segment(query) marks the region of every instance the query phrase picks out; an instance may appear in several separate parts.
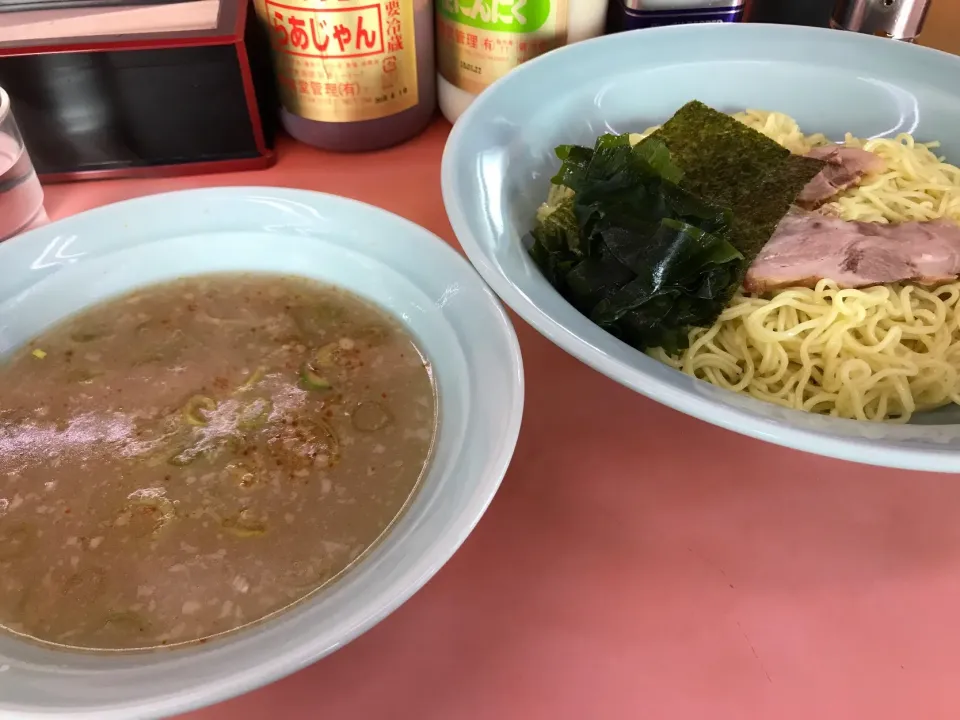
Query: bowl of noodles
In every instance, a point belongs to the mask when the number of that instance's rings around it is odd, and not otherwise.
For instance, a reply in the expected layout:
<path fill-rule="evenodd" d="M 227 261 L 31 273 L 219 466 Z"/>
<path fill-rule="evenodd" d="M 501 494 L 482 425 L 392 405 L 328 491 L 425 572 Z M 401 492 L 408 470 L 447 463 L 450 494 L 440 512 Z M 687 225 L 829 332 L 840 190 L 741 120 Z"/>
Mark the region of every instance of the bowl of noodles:
<path fill-rule="evenodd" d="M 819 454 L 885 466 L 948 472 L 960 472 L 960 130 L 960 97 L 955 86 L 960 57 L 864 35 L 819 29 L 760 25 L 690 25 L 617 34 L 554 51 L 519 68 L 482 95 L 455 126 L 444 153 L 442 180 L 445 206 L 458 239 L 478 271 L 507 304 L 548 338 L 597 370 L 650 398 L 712 423 L 771 442 Z"/>

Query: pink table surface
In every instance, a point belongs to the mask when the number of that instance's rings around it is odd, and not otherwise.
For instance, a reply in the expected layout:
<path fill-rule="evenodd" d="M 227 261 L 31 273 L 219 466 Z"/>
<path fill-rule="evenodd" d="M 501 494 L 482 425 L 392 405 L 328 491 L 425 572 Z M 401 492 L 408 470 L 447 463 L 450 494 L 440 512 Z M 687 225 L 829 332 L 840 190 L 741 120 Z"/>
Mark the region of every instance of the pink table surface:
<path fill-rule="evenodd" d="M 280 682 L 232 701 L 184 716 L 188 720 L 336 720 L 645 719 L 721 720 L 839 718 L 957 720 L 960 708 L 960 478 L 869 468 L 806 455 L 745 438 L 664 408 L 618 385 L 572 359 L 515 317 L 527 375 L 526 413 L 514 461 L 492 506 L 464 546 L 427 586 L 384 622 L 339 652 Z M 285 142 L 278 167 L 264 172 L 166 180 L 96 182 L 47 188 L 47 209 L 54 219 L 99 205 L 146 194 L 190 187 L 243 184 L 287 186 L 332 192 L 373 203 L 413 220 L 456 245 L 441 202 L 438 168 L 449 125 L 439 121 L 420 138 L 392 151 L 366 156 L 337 156 Z"/>

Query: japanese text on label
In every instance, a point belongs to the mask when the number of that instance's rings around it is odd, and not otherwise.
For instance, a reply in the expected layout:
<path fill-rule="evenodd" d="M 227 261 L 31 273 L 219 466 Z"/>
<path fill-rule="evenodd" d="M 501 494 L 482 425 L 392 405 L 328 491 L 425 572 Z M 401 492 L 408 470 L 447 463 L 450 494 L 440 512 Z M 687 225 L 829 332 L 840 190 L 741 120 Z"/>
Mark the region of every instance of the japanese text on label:
<path fill-rule="evenodd" d="M 377 2 L 350 0 L 301 0 L 299 4 L 275 2 L 271 0 L 257 0 L 258 12 L 269 27 L 282 100 L 286 109 L 309 119 L 337 122 L 373 119 L 387 116 L 416 105 L 418 101 L 412 3 L 408 0 L 384 0 Z"/>

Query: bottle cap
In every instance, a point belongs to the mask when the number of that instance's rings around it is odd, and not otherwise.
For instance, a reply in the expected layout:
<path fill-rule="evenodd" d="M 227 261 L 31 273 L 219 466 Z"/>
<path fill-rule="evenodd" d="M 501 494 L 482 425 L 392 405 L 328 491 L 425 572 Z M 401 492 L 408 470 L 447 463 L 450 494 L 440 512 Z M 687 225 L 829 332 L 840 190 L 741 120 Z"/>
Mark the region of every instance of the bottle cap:
<path fill-rule="evenodd" d="M 921 31 L 931 0 L 837 0 L 832 17 L 831 24 L 834 28 L 892 38 L 897 40 L 912 41 L 918 37 Z"/>

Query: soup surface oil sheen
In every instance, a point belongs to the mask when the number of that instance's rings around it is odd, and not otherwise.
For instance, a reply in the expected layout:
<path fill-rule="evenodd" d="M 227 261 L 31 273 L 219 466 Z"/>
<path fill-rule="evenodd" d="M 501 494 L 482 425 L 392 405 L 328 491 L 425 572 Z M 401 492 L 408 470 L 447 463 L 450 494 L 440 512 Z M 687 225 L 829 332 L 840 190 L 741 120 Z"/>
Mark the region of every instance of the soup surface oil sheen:
<path fill-rule="evenodd" d="M 0 366 L 0 627 L 40 641 L 73 648 L 122 650 L 174 645 L 205 639 L 247 625 L 292 605 L 342 573 L 378 540 L 408 504 L 427 463 L 436 430 L 436 397 L 430 366 L 406 331 L 388 315 L 343 290 L 286 276 L 221 274 L 196 277 L 148 287 L 90 308 L 46 331 Z"/>

